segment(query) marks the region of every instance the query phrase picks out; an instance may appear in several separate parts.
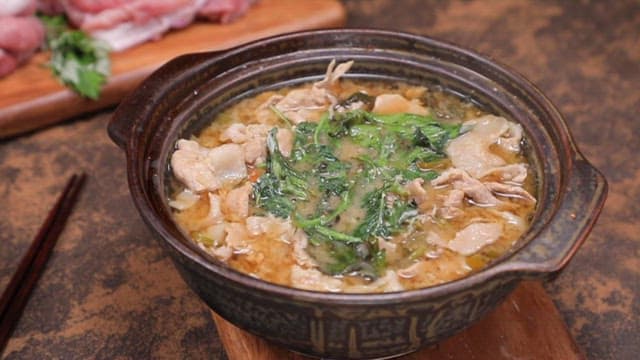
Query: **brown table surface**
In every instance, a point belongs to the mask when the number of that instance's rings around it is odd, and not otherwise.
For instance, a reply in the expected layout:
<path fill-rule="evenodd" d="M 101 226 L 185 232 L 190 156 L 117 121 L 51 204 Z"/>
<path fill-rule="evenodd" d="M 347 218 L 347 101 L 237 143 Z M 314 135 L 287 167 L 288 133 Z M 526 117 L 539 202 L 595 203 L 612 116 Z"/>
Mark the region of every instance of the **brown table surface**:
<path fill-rule="evenodd" d="M 344 0 L 349 12 L 348 25 L 403 30 L 428 35 L 473 48 L 517 70 L 535 83 L 563 112 L 581 150 L 606 176 L 611 187 L 603 214 L 587 241 L 560 277 L 546 285 L 581 349 L 592 359 L 636 359 L 640 350 L 640 83 L 640 1 L 502 1 Z M 127 191 L 123 154 L 108 138 L 105 129 L 112 109 L 16 138 L 0 141 L 0 204 L 4 214 L 0 218 L 0 289 L 4 287 L 70 173 L 83 170 L 91 174 L 83 194 L 3 356 L 9 359 L 77 358 L 226 358 L 206 306 L 189 290 L 139 218 Z"/>

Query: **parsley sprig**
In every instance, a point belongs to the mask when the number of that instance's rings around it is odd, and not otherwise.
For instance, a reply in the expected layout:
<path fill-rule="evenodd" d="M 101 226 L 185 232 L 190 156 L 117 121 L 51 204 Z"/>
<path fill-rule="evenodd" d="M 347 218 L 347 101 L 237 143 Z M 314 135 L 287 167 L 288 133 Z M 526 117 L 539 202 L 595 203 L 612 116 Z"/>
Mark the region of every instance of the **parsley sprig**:
<path fill-rule="evenodd" d="M 106 82 L 110 72 L 109 50 L 106 44 L 92 38 L 82 31 L 70 29 L 64 17 L 60 16 L 39 16 L 46 29 L 46 46 L 51 52 L 51 58 L 48 65 L 54 74 L 63 84 L 84 97 L 95 100 L 99 98 L 102 87 Z"/>

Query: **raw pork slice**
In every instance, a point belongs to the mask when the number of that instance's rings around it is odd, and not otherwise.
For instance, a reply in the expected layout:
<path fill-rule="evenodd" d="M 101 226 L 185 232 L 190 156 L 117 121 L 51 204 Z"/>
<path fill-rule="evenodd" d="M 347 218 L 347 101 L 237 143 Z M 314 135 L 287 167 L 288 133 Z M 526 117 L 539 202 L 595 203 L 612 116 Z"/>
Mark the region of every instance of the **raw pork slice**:
<path fill-rule="evenodd" d="M 15 16 L 29 16 L 33 14 L 36 8 L 36 4 L 35 0 L 2 0 L 0 3 L 0 17 Z"/>
<path fill-rule="evenodd" d="M 203 7 L 199 11 L 198 15 L 213 21 L 219 21 L 222 23 L 227 23 L 239 17 L 245 13 L 254 2 L 254 0 L 207 0 Z"/>
<path fill-rule="evenodd" d="M 113 51 L 119 51 L 147 41 L 157 39 L 168 30 L 186 27 L 198 16 L 214 21 L 228 22 L 243 14 L 253 2 L 252 0 L 56 0 L 41 0 L 41 8 L 60 8 L 68 17 L 73 25 L 89 33 L 94 37 L 107 43 Z"/>
<path fill-rule="evenodd" d="M 0 78 L 12 72 L 22 63 L 29 59 L 32 55 L 40 46 L 44 38 L 44 29 L 40 22 L 32 15 L 35 10 L 36 5 L 35 1 L 15 0 L 0 1 Z"/>

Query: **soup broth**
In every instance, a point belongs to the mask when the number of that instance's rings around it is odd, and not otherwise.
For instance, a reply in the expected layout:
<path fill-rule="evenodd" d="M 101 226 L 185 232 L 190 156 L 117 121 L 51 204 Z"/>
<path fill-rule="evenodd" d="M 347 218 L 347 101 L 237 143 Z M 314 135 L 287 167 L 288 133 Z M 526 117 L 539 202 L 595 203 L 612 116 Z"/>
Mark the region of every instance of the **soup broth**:
<path fill-rule="evenodd" d="M 340 79 L 352 63 L 331 64 L 322 81 L 262 93 L 241 101 L 222 112 L 198 136 L 177 141 L 170 168 L 179 185 L 169 197 L 176 221 L 202 249 L 239 271 L 273 283 L 310 290 L 338 292 L 387 292 L 420 288 L 458 279 L 482 268 L 508 251 L 526 230 L 535 208 L 535 177 L 522 150 L 525 141 L 521 125 L 488 113 L 469 102 L 435 87 L 413 85 L 405 83 Z"/>

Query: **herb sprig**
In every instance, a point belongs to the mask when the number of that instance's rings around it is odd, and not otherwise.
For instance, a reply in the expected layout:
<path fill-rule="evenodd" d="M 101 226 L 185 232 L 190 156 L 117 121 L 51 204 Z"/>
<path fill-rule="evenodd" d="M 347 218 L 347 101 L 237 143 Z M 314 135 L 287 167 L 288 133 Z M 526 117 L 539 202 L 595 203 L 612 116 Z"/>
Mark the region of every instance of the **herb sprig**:
<path fill-rule="evenodd" d="M 98 100 L 102 88 L 110 74 L 110 66 L 109 51 L 106 44 L 92 38 L 82 31 L 71 29 L 63 16 L 49 16 L 41 15 L 40 18 L 46 28 L 46 48 L 51 51 L 51 58 L 48 65 L 52 72 L 63 84 L 82 96 L 94 100 Z"/>

